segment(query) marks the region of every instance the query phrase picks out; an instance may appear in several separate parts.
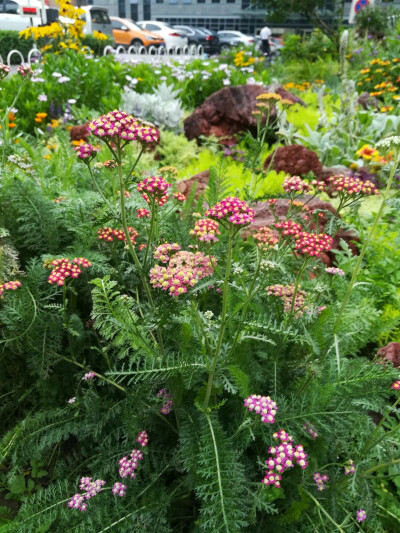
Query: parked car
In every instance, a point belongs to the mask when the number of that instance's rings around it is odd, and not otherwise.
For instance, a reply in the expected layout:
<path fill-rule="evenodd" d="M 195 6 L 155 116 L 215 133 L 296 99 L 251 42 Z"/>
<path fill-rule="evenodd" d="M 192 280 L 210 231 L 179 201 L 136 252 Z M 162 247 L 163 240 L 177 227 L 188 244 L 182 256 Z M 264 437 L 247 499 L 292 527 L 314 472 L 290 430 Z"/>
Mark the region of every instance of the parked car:
<path fill-rule="evenodd" d="M 112 25 L 106 8 L 91 5 L 89 6 L 81 6 L 81 8 L 85 13 L 79 17 L 81 19 L 85 21 L 85 24 L 82 30 L 85 35 L 94 33 L 92 31 L 97 31 L 113 37 Z M 59 20 L 64 23 L 74 23 L 73 19 L 70 19 L 66 17 L 60 16 Z"/>
<path fill-rule="evenodd" d="M 218 31 L 218 36 L 220 40 L 221 46 L 221 51 L 226 50 L 234 46 L 238 46 L 239 44 L 243 44 L 246 46 L 251 45 L 255 43 L 255 39 L 253 37 L 245 35 L 245 34 L 239 31 L 227 30 Z"/>
<path fill-rule="evenodd" d="M 154 33 L 160 36 L 164 39 L 167 48 L 176 47 L 185 47 L 188 43 L 188 38 L 181 32 L 167 25 L 162 22 L 156 21 L 138 21 L 137 24 L 142 28 L 147 31 Z"/>
<path fill-rule="evenodd" d="M 133 46 L 138 46 L 136 47 L 144 46 L 147 48 L 151 46 L 159 47 L 161 46 L 165 46 L 165 41 L 158 35 L 144 30 L 131 20 L 117 17 L 110 17 L 113 29 L 113 35 L 116 45 Z"/>
<path fill-rule="evenodd" d="M 202 28 L 197 28 L 189 26 L 183 25 L 176 25 L 172 27 L 178 30 L 183 33 L 188 37 L 188 42 L 189 46 L 193 44 L 203 46 L 204 52 L 210 54 L 220 53 L 220 44 L 218 36 L 213 32 L 209 33 Z"/>
<path fill-rule="evenodd" d="M 46 11 L 40 0 L 5 0 L 7 1 L 0 4 L 0 30 L 8 30 L 21 31 L 32 26 L 38 26 L 46 23 Z"/>

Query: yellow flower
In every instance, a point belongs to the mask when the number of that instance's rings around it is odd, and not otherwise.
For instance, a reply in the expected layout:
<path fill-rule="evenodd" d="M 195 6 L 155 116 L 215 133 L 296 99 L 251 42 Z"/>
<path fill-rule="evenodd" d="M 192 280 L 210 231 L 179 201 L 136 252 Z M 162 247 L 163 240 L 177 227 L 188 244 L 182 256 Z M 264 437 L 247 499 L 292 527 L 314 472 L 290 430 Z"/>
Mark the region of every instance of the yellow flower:
<path fill-rule="evenodd" d="M 371 71 L 370 70 L 369 68 L 363 68 L 360 72 L 360 73 L 365 74 Z"/>
<path fill-rule="evenodd" d="M 393 106 L 384 106 L 380 108 L 380 111 L 384 113 L 389 111 L 389 112 L 393 110 Z"/>
<path fill-rule="evenodd" d="M 355 163 L 351 163 L 350 165 L 350 169 L 352 170 L 356 170 L 358 169 L 358 165 Z"/>
<path fill-rule="evenodd" d="M 360 156 L 365 160 L 369 160 L 374 156 L 378 154 L 377 150 L 366 144 L 365 144 L 355 153 Z"/>
<path fill-rule="evenodd" d="M 266 101 L 272 101 L 276 102 L 281 100 L 282 99 L 280 95 L 276 93 L 262 93 L 256 97 L 257 100 Z"/>
<path fill-rule="evenodd" d="M 46 155 L 44 155 L 43 158 L 46 159 L 50 159 L 50 155 L 48 154 Z"/>

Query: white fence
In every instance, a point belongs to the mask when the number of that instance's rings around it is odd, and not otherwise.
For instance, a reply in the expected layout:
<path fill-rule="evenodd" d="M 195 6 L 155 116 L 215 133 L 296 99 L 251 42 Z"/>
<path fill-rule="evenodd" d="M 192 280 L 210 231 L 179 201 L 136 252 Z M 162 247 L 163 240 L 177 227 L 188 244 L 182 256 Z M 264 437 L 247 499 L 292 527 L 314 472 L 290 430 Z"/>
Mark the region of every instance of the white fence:
<path fill-rule="evenodd" d="M 204 51 L 203 47 L 194 45 L 181 47 L 168 47 L 170 48 L 150 46 L 150 48 L 130 46 L 127 48 L 121 45 L 116 48 L 108 45 L 104 49 L 103 55 L 113 54 L 118 61 L 131 63 L 146 62 L 158 62 L 161 60 L 169 60 L 202 58 L 204 55 Z M 11 66 L 11 60 L 13 56 L 17 55 L 20 61 L 16 64 L 26 64 L 30 65 L 39 61 L 43 57 L 38 49 L 35 48 L 30 50 L 25 61 L 23 54 L 18 50 L 14 49 L 9 52 L 6 59 L 7 66 Z M 0 63 L 4 63 L 2 56 L 0 54 Z"/>

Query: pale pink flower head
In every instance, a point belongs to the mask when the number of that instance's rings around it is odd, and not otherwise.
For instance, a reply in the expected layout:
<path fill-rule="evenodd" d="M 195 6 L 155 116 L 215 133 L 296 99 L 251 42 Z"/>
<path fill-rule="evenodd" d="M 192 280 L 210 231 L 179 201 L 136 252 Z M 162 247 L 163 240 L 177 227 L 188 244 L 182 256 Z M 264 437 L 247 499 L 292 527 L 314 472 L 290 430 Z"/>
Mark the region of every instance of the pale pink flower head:
<path fill-rule="evenodd" d="M 159 245 L 155 250 L 153 254 L 154 259 L 155 259 L 162 262 L 163 263 L 167 263 L 172 255 L 176 252 L 181 250 L 181 247 L 176 243 L 166 243 Z"/>
<path fill-rule="evenodd" d="M 85 143 L 74 147 L 74 150 L 79 159 L 83 160 L 87 163 L 91 161 L 97 155 L 98 149 L 94 147 L 90 144 Z"/>
<path fill-rule="evenodd" d="M 190 235 L 201 242 L 205 242 L 210 243 L 218 241 L 217 235 L 220 235 L 220 231 L 218 229 L 219 225 L 217 221 L 208 218 L 204 219 L 197 220 L 195 224 L 194 229 L 190 230 Z"/>
<path fill-rule="evenodd" d="M 148 444 L 149 440 L 148 433 L 147 435 L 146 431 L 141 431 L 138 435 L 137 439 L 136 439 L 139 444 L 143 447 L 146 447 Z"/>
<path fill-rule="evenodd" d="M 325 483 L 329 480 L 329 476 L 326 474 L 321 474 L 318 472 L 312 475 L 315 482 L 317 485 L 317 490 L 319 491 L 323 491 L 326 487 L 325 488 Z"/>
<path fill-rule="evenodd" d="M 358 511 L 357 512 L 357 521 L 360 523 L 365 520 L 367 516 L 365 510 L 361 509 Z"/>
<path fill-rule="evenodd" d="M 310 191 L 311 189 L 310 185 L 298 176 L 291 176 L 293 177 L 288 177 L 284 179 L 283 185 L 283 189 L 288 193 L 298 192 L 298 193 L 302 194 Z"/>
<path fill-rule="evenodd" d="M 10 72 L 10 67 L 4 64 L 0 64 L 0 81 L 6 77 Z"/>
<path fill-rule="evenodd" d="M 372 195 L 376 195 L 380 192 L 372 182 L 368 180 L 364 181 L 360 179 L 355 177 L 351 177 L 340 175 L 332 176 L 327 180 L 332 188 L 341 195 L 357 196 Z"/>
<path fill-rule="evenodd" d="M 277 410 L 277 406 L 275 402 L 268 396 L 267 397 L 254 394 L 244 400 L 244 405 L 249 411 L 253 411 L 258 414 L 259 414 L 263 423 L 274 423 Z"/>
<path fill-rule="evenodd" d="M 225 220 L 235 225 L 247 225 L 254 219 L 255 213 L 253 209 L 248 206 L 245 202 L 236 197 L 227 197 L 206 211 L 205 216 L 217 220 Z"/>
<path fill-rule="evenodd" d="M 17 69 L 17 73 L 22 77 L 24 78 L 28 78 L 32 77 L 33 73 L 32 69 L 30 66 L 26 65 L 20 65 Z"/>
<path fill-rule="evenodd" d="M 115 482 L 112 489 L 112 493 L 117 496 L 121 497 L 125 496 L 127 486 L 119 482 Z"/>

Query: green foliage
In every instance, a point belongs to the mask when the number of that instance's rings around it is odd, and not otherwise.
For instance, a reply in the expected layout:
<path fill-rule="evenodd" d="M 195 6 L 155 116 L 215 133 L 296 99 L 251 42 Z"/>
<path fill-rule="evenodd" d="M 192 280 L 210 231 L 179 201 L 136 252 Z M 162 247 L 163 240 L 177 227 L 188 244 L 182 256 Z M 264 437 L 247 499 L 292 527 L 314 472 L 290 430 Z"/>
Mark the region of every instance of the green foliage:
<path fill-rule="evenodd" d="M 99 56 L 103 56 L 104 50 L 106 46 L 113 46 L 114 41 L 111 37 L 107 36 L 107 39 L 100 40 L 96 38 L 89 34 L 84 36 L 83 44 L 93 51 L 95 55 Z"/>
<path fill-rule="evenodd" d="M 325 36 L 323 34 L 321 30 L 315 30 L 311 35 L 302 37 L 294 34 L 288 34 L 284 39 L 284 48 L 282 49 L 281 56 L 284 61 L 302 61 L 305 59 L 313 63 L 319 60 L 330 61 L 337 56 L 337 50 L 331 40 Z"/>
<path fill-rule="evenodd" d="M 357 28 L 362 35 L 369 33 L 377 34 L 381 33 L 385 33 L 388 25 L 388 12 L 380 6 L 373 6 L 367 6 L 359 11 L 356 16 L 355 21 Z"/>
<path fill-rule="evenodd" d="M 27 39 L 20 39 L 18 31 L 6 30 L 0 30 L 0 55 L 5 63 L 8 55 L 11 50 L 17 50 L 21 52 L 26 62 L 28 55 L 30 50 L 34 47 L 34 41 L 31 37 Z M 12 64 L 20 64 L 21 62 L 20 57 L 16 54 L 11 57 Z"/>

